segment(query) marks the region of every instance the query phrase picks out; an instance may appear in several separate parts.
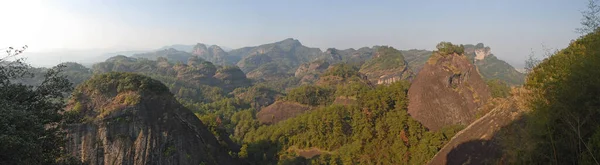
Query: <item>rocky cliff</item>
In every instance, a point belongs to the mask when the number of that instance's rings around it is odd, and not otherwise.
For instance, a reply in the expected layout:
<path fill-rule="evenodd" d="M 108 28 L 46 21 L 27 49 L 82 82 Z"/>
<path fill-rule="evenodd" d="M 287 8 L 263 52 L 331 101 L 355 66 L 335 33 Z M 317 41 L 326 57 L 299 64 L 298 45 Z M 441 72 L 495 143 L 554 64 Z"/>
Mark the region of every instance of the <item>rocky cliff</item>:
<path fill-rule="evenodd" d="M 491 110 L 483 116 L 455 135 L 428 163 L 433 165 L 442 164 L 496 164 L 502 155 L 502 149 L 503 143 L 501 140 L 506 133 L 512 134 L 514 130 L 512 127 L 520 127 L 525 109 L 525 102 L 523 97 L 526 91 L 522 89 L 513 89 L 512 94 L 514 96 L 504 99 L 496 99 L 492 101 L 488 105 Z"/>
<path fill-rule="evenodd" d="M 208 47 L 204 44 L 199 43 L 194 46 L 192 50 L 192 54 L 204 59 L 212 63 L 219 65 L 232 65 L 236 63 L 237 61 L 231 57 L 230 57 L 228 53 L 224 51 L 221 47 L 214 45 Z"/>
<path fill-rule="evenodd" d="M 239 164 L 227 154 L 227 150 L 222 148 L 203 123 L 190 111 L 177 102 L 167 87 L 158 81 L 137 74 L 112 72 L 107 74 L 95 75 L 89 80 L 77 87 L 70 100 L 65 112 L 70 123 L 65 131 L 68 142 L 66 148 L 69 153 L 90 164 Z"/>
<path fill-rule="evenodd" d="M 491 97 L 485 82 L 481 77 L 474 66 L 468 60 L 466 56 L 454 53 L 450 54 L 441 54 L 436 52 L 431 57 L 413 81 L 409 91 L 409 96 L 410 102 L 408 107 L 408 111 L 411 116 L 422 123 L 423 125 L 431 130 L 437 130 L 445 126 L 456 124 L 467 125 L 474 121 L 479 108 Z"/>

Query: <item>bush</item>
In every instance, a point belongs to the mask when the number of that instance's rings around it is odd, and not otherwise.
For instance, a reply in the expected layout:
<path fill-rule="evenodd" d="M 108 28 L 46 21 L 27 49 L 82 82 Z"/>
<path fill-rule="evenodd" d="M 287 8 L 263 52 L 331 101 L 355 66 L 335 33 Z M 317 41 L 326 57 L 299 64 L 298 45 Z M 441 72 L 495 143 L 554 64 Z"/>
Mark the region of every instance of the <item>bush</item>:
<path fill-rule="evenodd" d="M 439 50 L 437 52 L 443 55 L 454 54 L 462 55 L 464 52 L 464 46 L 462 45 L 455 45 L 450 42 L 441 42 L 435 47 Z"/>

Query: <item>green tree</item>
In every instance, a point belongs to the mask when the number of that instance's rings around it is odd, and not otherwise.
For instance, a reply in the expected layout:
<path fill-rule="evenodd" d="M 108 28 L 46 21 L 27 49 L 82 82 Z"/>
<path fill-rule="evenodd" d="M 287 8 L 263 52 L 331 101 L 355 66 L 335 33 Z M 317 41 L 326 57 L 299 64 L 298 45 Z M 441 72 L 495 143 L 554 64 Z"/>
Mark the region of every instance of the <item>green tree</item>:
<path fill-rule="evenodd" d="M 583 17 L 581 21 L 581 23 L 582 27 L 576 29 L 576 31 L 582 34 L 585 34 L 593 32 L 598 30 L 598 27 L 600 27 L 600 5 L 598 4 L 598 0 L 588 0 L 587 10 L 581 12 Z"/>
<path fill-rule="evenodd" d="M 26 85 L 14 82 L 12 80 L 33 77 L 28 71 L 29 66 L 19 59 L 14 61 L 8 61 L 8 59 L 23 51 L 10 48 L 9 55 L 7 58 L 0 59 L 0 164 L 64 164 L 68 162 L 60 162 L 63 153 L 61 149 L 64 144 L 63 137 L 60 131 L 62 124 L 62 117 L 61 113 L 65 105 L 65 97 L 71 89 L 71 83 L 63 76 L 59 75 L 62 66 L 58 66 L 48 70 L 42 82 L 36 86 Z"/>
<path fill-rule="evenodd" d="M 536 144 L 532 151 L 525 151 L 526 155 L 521 156 L 524 162 L 533 162 L 545 164 L 598 164 L 600 160 L 600 149 L 598 145 L 600 130 L 600 123 L 594 120 L 600 118 L 600 97 L 598 93 L 600 86 L 600 66 L 600 50 L 596 48 L 600 45 L 600 32 L 594 32 L 584 36 L 573 42 L 567 47 L 537 65 L 528 76 L 525 86 L 532 93 L 529 103 L 529 108 L 533 110 L 527 119 L 527 129 L 531 134 L 531 142 Z"/>
<path fill-rule="evenodd" d="M 450 42 L 441 42 L 435 47 L 439 50 L 437 52 L 442 54 L 443 55 L 451 54 L 455 53 L 459 55 L 462 55 L 464 52 L 464 45 L 455 45 Z"/>
<path fill-rule="evenodd" d="M 510 87 L 504 82 L 500 80 L 496 79 L 492 80 L 487 81 L 488 88 L 489 88 L 493 98 L 505 98 L 509 96 L 510 94 Z"/>

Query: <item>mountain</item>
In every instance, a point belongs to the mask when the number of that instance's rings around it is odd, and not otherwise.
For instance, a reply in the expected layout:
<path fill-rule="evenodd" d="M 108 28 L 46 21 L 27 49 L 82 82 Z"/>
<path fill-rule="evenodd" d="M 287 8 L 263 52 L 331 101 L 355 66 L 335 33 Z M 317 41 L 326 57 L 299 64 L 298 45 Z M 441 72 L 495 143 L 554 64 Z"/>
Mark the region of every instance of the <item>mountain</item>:
<path fill-rule="evenodd" d="M 181 51 L 171 48 L 167 49 L 165 49 L 152 52 L 143 53 L 137 54 L 132 55 L 132 57 L 139 58 L 146 58 L 150 60 L 155 60 L 160 57 L 164 57 L 165 58 L 169 61 L 176 62 L 181 62 L 186 63 L 188 59 L 192 56 L 192 54 L 187 52 Z"/>
<path fill-rule="evenodd" d="M 172 48 L 178 50 L 178 51 L 193 52 L 193 47 L 194 49 L 195 45 L 175 44 L 174 45 L 164 46 L 158 49 L 159 50 L 167 49 Z M 219 46 L 226 52 L 231 51 L 232 49 L 228 47 Z M 213 46 L 217 46 L 215 45 L 205 45 L 208 47 Z"/>
<path fill-rule="evenodd" d="M 464 45 L 465 54 L 474 65 L 477 66 L 478 70 L 485 80 L 493 80 L 498 79 L 503 81 L 512 86 L 524 84 L 523 83 L 526 75 L 519 71 L 505 61 L 499 59 L 491 53 L 491 48 L 483 45 L 484 44 L 480 43 L 476 45 L 468 44 Z M 406 60 L 413 71 L 417 72 L 422 69 L 426 62 L 432 54 L 432 51 L 424 50 L 410 49 L 412 50 L 406 50 L 402 52 Z"/>
<path fill-rule="evenodd" d="M 482 76 L 487 80 L 499 79 L 511 85 L 520 85 L 524 83 L 525 75 L 517 70 L 512 66 L 504 61 L 499 59 L 491 53 L 491 48 L 486 46 L 482 43 L 475 45 L 465 45 L 465 53 L 473 62 L 477 67 Z"/>
<path fill-rule="evenodd" d="M 377 51 L 375 51 L 373 57 L 362 65 L 359 72 L 365 74 L 370 81 L 376 84 L 388 84 L 392 83 L 396 81 L 405 80 L 411 80 L 414 75 L 404 58 L 401 52 L 397 50 L 392 47 L 384 46 L 373 48 Z"/>
<path fill-rule="evenodd" d="M 315 60 L 315 61 L 308 63 L 301 64 L 298 68 L 294 74 L 295 77 L 300 79 L 300 84 L 304 84 L 313 83 L 318 79 L 320 74 L 321 74 L 325 71 L 330 67 L 330 63 L 324 60 Z"/>
<path fill-rule="evenodd" d="M 158 49 L 158 50 L 173 49 L 180 51 L 189 52 L 191 52 L 194 46 L 194 45 L 177 44 L 172 45 L 164 46 Z"/>
<path fill-rule="evenodd" d="M 412 71 L 416 73 L 418 73 L 423 67 L 433 52 L 428 50 L 409 49 L 411 50 L 402 50 L 401 52 L 405 58 L 405 59 L 408 63 L 408 64 Z"/>
<path fill-rule="evenodd" d="M 343 50 L 339 50 L 334 48 L 330 48 L 325 51 L 323 57 L 320 57 L 323 59 L 331 62 L 332 63 L 340 63 L 338 62 L 353 64 L 357 65 L 361 65 L 372 57 L 374 52 L 374 48 L 364 47 L 361 48 L 357 50 L 352 48 Z"/>
<path fill-rule="evenodd" d="M 248 47 L 237 50 L 232 50 L 231 53 L 234 56 L 241 57 L 241 60 L 237 64 L 247 75 L 250 78 L 257 79 L 272 80 L 284 78 L 288 77 L 292 77 L 297 68 L 300 64 L 310 62 L 320 57 L 323 53 L 317 48 L 311 48 L 304 46 L 296 39 L 289 38 L 282 41 L 253 47 Z"/>
<path fill-rule="evenodd" d="M 109 73 L 94 76 L 84 83 L 77 87 L 66 109 L 67 118 L 70 123 L 65 131 L 68 141 L 66 147 L 69 153 L 79 158 L 84 162 L 92 164 L 236 164 L 235 160 L 229 156 L 226 149 L 220 148 L 217 139 L 212 135 L 204 124 L 189 110 L 177 102 L 167 87 L 160 82 L 144 76 L 130 73 Z"/>
<path fill-rule="evenodd" d="M 218 65 L 233 65 L 239 61 L 241 59 L 234 57 L 236 56 L 231 56 L 220 47 L 215 45 L 209 46 L 208 48 L 205 44 L 197 43 L 192 49 L 192 54 Z"/>
<path fill-rule="evenodd" d="M 408 92 L 410 102 L 408 106 L 408 113 L 430 130 L 438 130 L 445 126 L 452 125 L 467 125 L 474 121 L 479 108 L 486 103 L 491 96 L 486 83 L 477 71 L 476 67 L 471 63 L 465 55 L 454 52 L 448 53 L 441 51 L 436 51 L 429 59 L 413 81 Z"/>
<path fill-rule="evenodd" d="M 192 56 L 186 59 L 187 63 L 178 62 L 174 63 L 163 57 L 159 57 L 155 60 L 150 60 L 143 58 L 137 58 L 122 56 L 115 56 L 93 66 L 94 73 L 121 72 L 132 72 L 152 77 L 166 84 L 177 97 L 202 102 L 210 102 L 217 98 L 230 92 L 237 88 L 250 86 L 251 82 L 240 69 L 234 66 L 217 66 L 196 56 Z"/>

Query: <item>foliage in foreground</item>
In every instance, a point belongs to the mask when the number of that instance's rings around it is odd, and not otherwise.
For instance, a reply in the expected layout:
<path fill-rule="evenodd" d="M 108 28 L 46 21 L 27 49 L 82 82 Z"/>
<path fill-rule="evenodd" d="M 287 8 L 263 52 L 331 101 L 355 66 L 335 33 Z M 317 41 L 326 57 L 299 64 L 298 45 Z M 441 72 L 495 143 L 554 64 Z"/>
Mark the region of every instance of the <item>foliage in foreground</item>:
<path fill-rule="evenodd" d="M 600 32 L 595 32 L 584 36 L 573 42 L 568 47 L 537 65 L 528 76 L 525 86 L 531 93 L 528 107 L 532 110 L 526 117 L 525 129 L 522 142 L 529 147 L 512 148 L 506 152 L 508 161 L 513 163 L 534 164 L 598 164 L 600 160 L 600 123 L 596 121 L 600 116 L 600 68 L 600 45 Z"/>
<path fill-rule="evenodd" d="M 12 62 L 3 61 L 0 58 L 0 164 L 68 164 L 70 159 L 66 158 L 60 147 L 64 145 L 63 136 L 60 132 L 62 124 L 62 117 L 61 113 L 65 104 L 64 100 L 71 88 L 71 84 L 64 76 L 60 76 L 60 66 L 47 70 L 41 83 L 35 86 L 16 83 L 12 80 L 34 76 L 27 71 L 30 67 L 19 60 Z"/>

